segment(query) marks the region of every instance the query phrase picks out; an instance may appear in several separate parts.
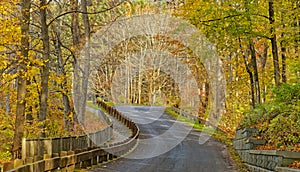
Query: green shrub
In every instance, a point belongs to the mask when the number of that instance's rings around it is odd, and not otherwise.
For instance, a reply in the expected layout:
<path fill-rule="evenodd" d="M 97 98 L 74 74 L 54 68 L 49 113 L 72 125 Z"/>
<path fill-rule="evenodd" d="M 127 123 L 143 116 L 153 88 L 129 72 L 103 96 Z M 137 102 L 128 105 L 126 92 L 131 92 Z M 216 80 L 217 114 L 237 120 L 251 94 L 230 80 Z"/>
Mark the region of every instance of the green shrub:
<path fill-rule="evenodd" d="M 246 111 L 244 114 L 244 118 L 241 124 L 243 128 L 247 127 L 251 127 L 258 128 L 263 137 L 267 140 L 269 144 L 277 146 L 294 146 L 300 142 L 300 91 L 300 83 L 297 83 L 293 85 L 288 84 L 284 84 L 280 87 L 273 89 L 271 99 L 270 101 L 266 102 L 262 105 L 258 106 L 254 109 Z"/>

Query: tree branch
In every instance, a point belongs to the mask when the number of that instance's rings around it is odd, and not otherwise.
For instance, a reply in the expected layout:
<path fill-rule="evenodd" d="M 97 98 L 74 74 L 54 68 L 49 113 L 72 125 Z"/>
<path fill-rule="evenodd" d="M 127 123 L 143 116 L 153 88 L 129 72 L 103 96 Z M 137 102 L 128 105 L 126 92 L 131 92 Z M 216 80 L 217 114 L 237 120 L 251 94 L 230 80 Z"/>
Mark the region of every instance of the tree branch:
<path fill-rule="evenodd" d="M 211 22 L 215 21 L 219 21 L 224 19 L 231 18 L 239 16 L 241 16 L 241 14 L 234 14 L 236 15 L 231 15 L 220 18 L 207 20 L 203 21 L 198 21 L 201 23 Z"/>
<path fill-rule="evenodd" d="M 104 9 L 104 10 L 93 12 L 88 12 L 84 13 L 83 11 L 75 10 L 69 11 L 61 14 L 52 19 L 47 25 L 48 26 L 50 26 L 54 21 L 63 16 L 69 14 L 75 13 L 88 14 L 93 14 L 91 15 L 96 14 L 103 13 L 111 10 L 121 5 L 123 3 L 128 1 L 126 0 L 124 1 L 123 1 L 112 7 Z"/>
<path fill-rule="evenodd" d="M 235 17 L 242 16 L 242 14 L 234 14 L 236 15 L 231 15 L 220 18 L 207 20 L 201 21 L 198 22 L 203 23 L 216 21 L 225 20 L 223 19 L 231 18 Z M 268 20 L 271 19 L 269 17 L 264 15 L 258 14 L 250 14 L 250 15 L 263 17 L 264 18 Z"/>

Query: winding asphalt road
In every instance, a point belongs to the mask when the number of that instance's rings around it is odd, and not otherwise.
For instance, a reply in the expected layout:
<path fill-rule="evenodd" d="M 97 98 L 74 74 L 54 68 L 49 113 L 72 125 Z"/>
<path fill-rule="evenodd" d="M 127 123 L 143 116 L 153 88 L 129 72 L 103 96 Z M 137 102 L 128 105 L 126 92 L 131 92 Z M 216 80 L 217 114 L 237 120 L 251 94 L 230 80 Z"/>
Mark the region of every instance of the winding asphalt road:
<path fill-rule="evenodd" d="M 95 172 L 101 171 L 108 172 L 231 172 L 236 171 L 233 163 L 229 158 L 226 146 L 202 133 L 164 113 L 164 107 L 131 106 L 118 106 L 117 109 L 122 112 L 138 124 L 140 131 L 139 143 L 136 149 L 131 153 L 124 157 L 90 170 L 90 171 Z"/>

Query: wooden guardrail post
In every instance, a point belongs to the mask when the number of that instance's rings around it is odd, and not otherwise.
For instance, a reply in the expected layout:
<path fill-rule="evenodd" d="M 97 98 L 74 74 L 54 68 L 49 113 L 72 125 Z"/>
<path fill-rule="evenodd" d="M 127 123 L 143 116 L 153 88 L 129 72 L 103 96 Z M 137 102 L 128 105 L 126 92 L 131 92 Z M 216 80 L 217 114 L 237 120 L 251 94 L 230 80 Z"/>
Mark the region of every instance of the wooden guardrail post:
<path fill-rule="evenodd" d="M 71 172 L 75 170 L 75 152 L 73 151 L 69 151 L 67 152 L 68 156 L 71 156 L 68 158 L 68 162 L 67 171 L 70 172 Z"/>
<path fill-rule="evenodd" d="M 26 157 L 25 160 L 25 164 L 33 163 L 34 162 L 34 158 L 32 157 Z"/>
<path fill-rule="evenodd" d="M 98 159 L 98 163 L 100 163 L 104 162 L 105 151 L 101 149 L 99 155 Z"/>
<path fill-rule="evenodd" d="M 8 171 L 14 168 L 14 166 L 13 162 L 6 162 L 4 163 L 3 164 L 3 171 L 5 171 L 3 172 Z"/>
<path fill-rule="evenodd" d="M 102 157 L 103 157 L 103 161 L 105 162 L 108 161 L 108 154 L 105 150 Z"/>
<path fill-rule="evenodd" d="M 100 150 L 95 150 L 97 151 L 93 151 L 92 154 L 91 165 L 97 165 L 98 163 L 98 156 L 100 152 Z"/>
<path fill-rule="evenodd" d="M 75 168 L 80 169 L 81 166 L 81 162 L 78 161 L 77 159 L 75 159 Z M 81 150 L 75 150 L 75 154 L 77 154 L 81 152 Z M 76 158 L 78 158 L 76 157 Z"/>
<path fill-rule="evenodd" d="M 85 169 L 90 166 L 91 166 L 92 162 L 91 164 L 92 161 L 91 152 L 89 151 L 87 152 L 80 156 L 84 157 L 83 158 L 83 159 L 82 163 L 81 168 Z"/>
<path fill-rule="evenodd" d="M 67 162 L 67 159 L 65 158 L 64 157 L 68 155 L 66 151 L 61 151 L 60 154 L 61 161 L 60 162 L 60 170 L 63 172 L 67 172 L 67 164 L 66 166 Z"/>

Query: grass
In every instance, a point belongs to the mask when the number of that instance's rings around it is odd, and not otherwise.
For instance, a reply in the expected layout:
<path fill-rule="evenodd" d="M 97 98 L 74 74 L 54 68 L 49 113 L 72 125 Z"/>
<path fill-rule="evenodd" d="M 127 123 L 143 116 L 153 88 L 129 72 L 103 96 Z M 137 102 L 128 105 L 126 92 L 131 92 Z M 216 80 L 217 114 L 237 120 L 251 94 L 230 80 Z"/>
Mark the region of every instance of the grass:
<path fill-rule="evenodd" d="M 95 109 L 99 109 L 104 112 L 106 112 L 106 111 L 103 107 L 99 106 L 98 105 L 93 103 L 92 101 L 87 101 L 87 106 Z M 112 106 L 110 105 L 112 104 L 113 107 L 113 103 L 109 103 L 108 105 Z"/>
<path fill-rule="evenodd" d="M 190 125 L 194 128 L 202 132 L 206 133 L 210 135 L 214 138 L 218 140 L 226 145 L 231 157 L 236 164 L 236 168 L 241 172 L 248 172 L 248 170 L 246 166 L 243 163 L 237 152 L 234 147 L 232 141 L 232 136 L 226 133 L 225 133 L 218 131 L 215 130 L 211 127 L 204 126 L 204 125 L 194 121 L 194 120 L 187 118 L 173 111 L 171 107 L 167 107 L 165 110 L 166 113 L 171 116 L 181 121 L 185 122 Z"/>
<path fill-rule="evenodd" d="M 105 122 L 101 121 L 94 113 L 87 110 L 86 109 L 85 118 L 85 123 L 86 123 L 85 127 L 84 127 L 87 132 L 89 133 L 98 131 L 104 129 L 106 126 Z"/>

